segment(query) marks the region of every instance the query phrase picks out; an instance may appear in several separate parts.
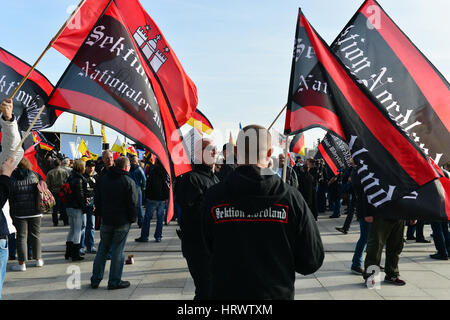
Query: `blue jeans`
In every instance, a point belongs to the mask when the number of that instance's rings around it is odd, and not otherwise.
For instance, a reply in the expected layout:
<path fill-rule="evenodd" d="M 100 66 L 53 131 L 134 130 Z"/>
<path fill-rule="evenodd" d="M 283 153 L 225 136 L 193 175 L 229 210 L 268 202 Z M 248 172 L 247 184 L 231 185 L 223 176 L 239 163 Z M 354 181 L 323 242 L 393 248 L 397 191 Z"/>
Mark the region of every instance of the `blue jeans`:
<path fill-rule="evenodd" d="M 6 239 L 0 239 L 0 301 L 1 299 L 2 288 L 6 273 L 6 269 L 8 260 L 8 240 Z"/>
<path fill-rule="evenodd" d="M 87 213 L 83 215 L 83 221 L 82 225 L 81 238 L 80 244 L 81 248 L 85 248 L 89 251 L 94 247 L 95 227 L 95 217 L 93 214 L 93 206 L 87 206 L 86 212 Z"/>
<path fill-rule="evenodd" d="M 150 232 L 150 223 L 152 218 L 155 211 L 157 212 L 157 222 L 155 231 L 154 238 L 160 240 L 162 237 L 162 232 L 165 210 L 165 201 L 156 201 L 146 199 L 146 209 L 142 227 L 141 230 L 141 239 L 148 240 Z"/>
<path fill-rule="evenodd" d="M 144 218 L 142 210 L 142 191 L 140 187 L 137 187 L 138 193 L 138 207 L 137 220 L 138 226 L 142 226 Z"/>
<path fill-rule="evenodd" d="M 93 269 L 93 273 L 91 277 L 91 284 L 98 284 L 102 281 L 106 262 L 109 251 L 112 251 L 111 263 L 110 268 L 108 286 L 117 286 L 121 281 L 124 263 L 125 259 L 124 254 L 124 250 L 127 238 L 130 228 L 130 223 L 120 226 L 115 226 L 101 225 L 100 232 L 100 241 L 94 262 Z"/>
<path fill-rule="evenodd" d="M 447 222 L 433 222 L 432 221 L 431 226 L 433 233 L 433 238 L 436 249 L 438 254 L 442 256 L 446 256 L 449 257 L 450 255 L 450 234 Z"/>
<path fill-rule="evenodd" d="M 363 217 L 359 219 L 360 229 L 360 237 L 356 245 L 352 261 L 352 267 L 355 268 L 362 267 L 363 263 L 363 255 L 366 248 L 370 231 L 371 224 L 365 221 Z"/>
<path fill-rule="evenodd" d="M 80 244 L 82 227 L 83 221 L 83 213 L 81 209 L 69 208 L 67 208 L 67 213 L 69 220 L 69 227 L 70 225 L 69 232 L 67 238 L 68 243 L 69 242 L 73 242 L 75 244 Z"/>

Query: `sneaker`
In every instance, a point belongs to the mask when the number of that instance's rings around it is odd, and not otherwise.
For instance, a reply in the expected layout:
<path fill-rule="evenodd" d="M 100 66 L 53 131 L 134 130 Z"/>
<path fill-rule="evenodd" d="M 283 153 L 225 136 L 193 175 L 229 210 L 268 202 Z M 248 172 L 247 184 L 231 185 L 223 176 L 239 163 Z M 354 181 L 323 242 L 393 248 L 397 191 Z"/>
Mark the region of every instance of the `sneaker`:
<path fill-rule="evenodd" d="M 363 269 L 360 267 L 353 267 L 352 265 L 351 270 L 351 271 L 353 274 L 360 275 L 360 276 L 364 274 L 364 269 Z"/>
<path fill-rule="evenodd" d="M 348 233 L 347 230 L 343 229 L 345 228 L 340 227 L 336 227 L 335 229 L 340 232 L 344 234 L 347 234 Z"/>
<path fill-rule="evenodd" d="M 42 259 L 37 259 L 36 262 L 36 267 L 42 267 L 44 264 L 44 260 Z"/>
<path fill-rule="evenodd" d="M 12 271 L 26 271 L 26 264 L 24 263 L 25 264 L 21 264 L 13 265 L 11 268 Z"/>
<path fill-rule="evenodd" d="M 400 279 L 398 276 L 390 277 L 386 276 L 384 280 L 384 281 L 395 285 L 400 286 L 406 285 L 406 283 L 405 281 Z"/>
<path fill-rule="evenodd" d="M 82 248 L 78 251 L 80 251 L 80 256 L 84 256 L 86 253 L 85 249 Z"/>
<path fill-rule="evenodd" d="M 97 249 L 94 247 L 90 248 L 86 250 L 87 253 L 91 253 L 92 254 L 97 252 Z"/>
<path fill-rule="evenodd" d="M 418 239 L 417 238 L 416 243 L 431 243 L 431 241 L 430 240 L 422 239 Z"/>
<path fill-rule="evenodd" d="M 438 260 L 449 260 L 449 257 L 441 255 L 442 254 L 435 253 L 437 254 L 434 254 L 430 255 L 430 258 Z"/>
<path fill-rule="evenodd" d="M 148 242 L 149 240 L 142 239 L 141 237 L 137 238 L 136 237 L 135 242 Z"/>
<path fill-rule="evenodd" d="M 130 282 L 128 281 L 120 281 L 120 283 L 119 284 L 114 286 L 109 286 L 108 284 L 108 290 L 112 290 L 119 289 L 128 288 L 130 286 Z"/>

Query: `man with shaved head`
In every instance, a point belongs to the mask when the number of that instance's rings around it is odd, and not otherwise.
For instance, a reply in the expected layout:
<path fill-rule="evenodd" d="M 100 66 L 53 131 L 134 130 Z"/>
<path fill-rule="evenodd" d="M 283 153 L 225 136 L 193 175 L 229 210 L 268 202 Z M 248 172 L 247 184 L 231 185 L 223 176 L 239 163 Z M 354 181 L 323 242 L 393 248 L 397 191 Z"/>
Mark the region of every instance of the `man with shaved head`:
<path fill-rule="evenodd" d="M 209 265 L 209 257 L 197 249 L 203 246 L 201 232 L 201 205 L 205 193 L 210 187 L 219 182 L 218 178 L 213 174 L 213 169 L 216 162 L 217 150 L 215 145 L 211 139 L 202 139 L 197 142 L 194 149 L 194 159 L 193 170 L 177 180 L 176 199 L 181 209 L 180 222 L 182 246 L 183 255 L 186 259 L 188 267 L 195 284 L 195 300 L 200 300 L 209 299 L 210 276 Z"/>
<path fill-rule="evenodd" d="M 299 191 L 281 180 L 277 174 L 268 168 L 273 151 L 271 144 L 271 136 L 268 130 L 261 126 L 251 124 L 240 131 L 237 141 L 237 159 L 238 167 L 222 182 L 209 188 L 204 196 L 202 207 L 202 222 L 203 248 L 199 247 L 198 251 L 204 251 L 210 260 L 211 284 L 211 299 L 229 300 L 242 299 L 246 300 L 285 299 L 294 299 L 295 272 L 307 275 L 316 272 L 324 261 L 324 250 L 318 229 L 311 212 Z"/>

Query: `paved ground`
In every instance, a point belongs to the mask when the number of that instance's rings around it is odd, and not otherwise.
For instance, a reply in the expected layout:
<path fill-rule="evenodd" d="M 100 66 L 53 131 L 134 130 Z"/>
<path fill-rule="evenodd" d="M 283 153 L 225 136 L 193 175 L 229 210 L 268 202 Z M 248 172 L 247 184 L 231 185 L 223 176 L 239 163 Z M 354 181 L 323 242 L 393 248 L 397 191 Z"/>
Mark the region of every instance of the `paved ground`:
<path fill-rule="evenodd" d="M 34 262 L 28 263 L 26 272 L 13 272 L 9 268 L 18 261 L 9 261 L 3 292 L 3 300 L 32 300 L 36 299 L 53 300 L 90 300 L 94 299 L 111 300 L 192 300 L 194 293 L 194 286 L 180 248 L 180 242 L 175 233 L 177 227 L 176 222 L 164 227 L 162 242 L 137 243 L 133 240 L 139 236 L 139 230 L 134 223 L 129 235 L 125 254 L 134 254 L 135 264 L 124 266 L 123 279 L 131 282 L 130 288 L 110 291 L 106 289 L 107 280 L 102 282 L 99 289 L 94 290 L 89 287 L 94 255 L 88 253 L 84 261 L 75 263 L 64 260 L 65 238 L 69 227 L 53 227 L 50 216 L 46 215 L 43 220 L 42 227 L 43 257 L 46 263 L 43 268 L 34 268 Z M 438 299 L 450 299 L 450 261 L 436 261 L 429 258 L 429 254 L 434 253 L 434 244 L 407 243 L 400 259 L 400 269 L 402 277 L 408 282 L 403 288 L 381 283 L 381 289 L 367 289 L 363 283 L 362 278 L 349 272 L 354 247 L 359 235 L 359 225 L 354 222 L 347 236 L 337 232 L 334 228 L 343 224 L 344 217 L 337 219 L 329 219 L 327 214 L 319 218 L 319 225 L 326 251 L 325 262 L 319 271 L 307 277 L 297 275 L 295 300 L 355 300 Z M 80 269 L 80 288 L 71 289 L 76 285 L 72 271 Z M 429 240 L 431 231 L 430 226 L 425 226 L 425 235 Z M 108 276 L 109 261 L 105 271 L 105 280 Z M 154 221 L 150 230 L 154 231 Z M 99 236 L 96 231 L 96 244 Z"/>

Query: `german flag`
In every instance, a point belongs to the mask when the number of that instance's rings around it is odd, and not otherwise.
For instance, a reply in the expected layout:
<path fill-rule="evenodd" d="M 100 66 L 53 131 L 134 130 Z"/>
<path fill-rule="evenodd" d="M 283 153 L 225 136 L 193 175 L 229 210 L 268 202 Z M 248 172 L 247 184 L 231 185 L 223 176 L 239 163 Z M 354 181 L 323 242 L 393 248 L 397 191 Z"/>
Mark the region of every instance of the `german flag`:
<path fill-rule="evenodd" d="M 298 133 L 300 134 L 296 134 L 291 142 L 290 147 L 290 151 L 297 154 L 305 156 L 305 144 L 304 137 L 303 133 Z"/>
<path fill-rule="evenodd" d="M 202 132 L 206 133 L 207 134 L 211 134 L 214 128 L 213 127 L 211 123 L 201 111 L 197 108 L 195 112 L 192 117 L 188 120 L 187 124 L 188 124 Z"/>
<path fill-rule="evenodd" d="M 52 151 L 54 148 L 54 146 L 49 143 L 38 131 L 33 131 L 32 133 L 34 144 L 39 144 L 40 148 L 47 151 Z"/>

